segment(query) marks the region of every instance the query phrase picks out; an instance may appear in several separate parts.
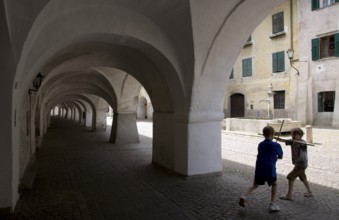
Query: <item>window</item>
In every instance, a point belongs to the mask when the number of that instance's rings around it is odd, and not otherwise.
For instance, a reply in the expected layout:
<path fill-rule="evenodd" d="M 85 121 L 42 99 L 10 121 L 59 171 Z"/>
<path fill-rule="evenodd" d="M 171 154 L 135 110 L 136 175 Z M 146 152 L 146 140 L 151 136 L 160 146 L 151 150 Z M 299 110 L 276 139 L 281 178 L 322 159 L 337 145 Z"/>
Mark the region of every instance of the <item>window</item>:
<path fill-rule="evenodd" d="M 232 67 L 232 69 L 229 79 L 233 79 L 234 77 L 234 69 Z"/>
<path fill-rule="evenodd" d="M 285 71 L 285 52 L 283 51 L 275 53 L 272 54 L 272 70 L 274 73 L 277 72 L 281 72 Z"/>
<path fill-rule="evenodd" d="M 246 58 L 248 59 L 243 59 L 242 62 L 242 76 L 245 77 L 252 76 L 252 58 Z"/>
<path fill-rule="evenodd" d="M 320 52 L 321 58 L 327 57 L 334 56 L 334 48 L 335 44 L 334 39 L 334 35 L 330 35 L 332 36 L 324 37 L 320 38 Z"/>
<path fill-rule="evenodd" d="M 274 109 L 285 109 L 285 91 L 275 91 L 274 94 Z"/>
<path fill-rule="evenodd" d="M 339 0 L 312 0 L 312 6 L 311 4 L 312 11 L 317 9 L 329 6 L 337 2 L 339 2 Z"/>
<path fill-rule="evenodd" d="M 273 15 L 272 16 L 272 32 L 273 34 L 284 31 L 284 13 L 282 12 L 278 12 L 280 13 L 277 13 Z"/>
<path fill-rule="evenodd" d="M 334 56 L 339 57 L 339 33 L 336 33 L 336 34 L 323 37 L 319 38 L 312 39 L 312 60 L 316 60 L 328 57 L 332 57 Z"/>
<path fill-rule="evenodd" d="M 335 92 L 333 91 L 329 91 L 325 92 L 319 92 L 318 95 L 318 112 L 333 112 L 334 110 Z"/>

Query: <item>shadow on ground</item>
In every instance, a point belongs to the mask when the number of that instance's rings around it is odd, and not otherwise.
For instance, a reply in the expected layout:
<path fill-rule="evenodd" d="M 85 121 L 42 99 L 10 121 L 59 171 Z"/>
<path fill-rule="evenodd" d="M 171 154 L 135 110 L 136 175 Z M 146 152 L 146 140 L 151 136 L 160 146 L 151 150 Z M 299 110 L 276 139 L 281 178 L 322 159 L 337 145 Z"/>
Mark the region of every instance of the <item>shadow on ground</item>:
<path fill-rule="evenodd" d="M 247 201 L 247 207 L 243 208 L 238 205 L 238 197 L 250 186 L 255 168 L 227 160 L 223 160 L 224 172 L 223 176 L 184 179 L 170 174 L 151 164 L 152 157 L 151 138 L 143 136 L 141 144 L 121 145 L 115 145 L 102 140 L 105 132 L 82 132 L 88 130 L 65 121 L 53 121 L 56 125 L 46 135 L 41 148 L 37 156 L 38 167 L 36 179 L 32 189 L 24 192 L 21 196 L 11 219 L 338 219 L 339 213 L 338 205 L 339 201 L 339 191 L 319 185 L 311 184 L 316 197 L 310 198 L 304 198 L 302 194 L 304 190 L 300 182 L 296 182 L 294 201 L 278 201 L 281 211 L 277 213 L 267 213 L 270 190 L 267 186 L 261 187 L 250 196 Z M 284 176 L 279 176 L 279 194 L 286 192 L 287 182 Z"/>

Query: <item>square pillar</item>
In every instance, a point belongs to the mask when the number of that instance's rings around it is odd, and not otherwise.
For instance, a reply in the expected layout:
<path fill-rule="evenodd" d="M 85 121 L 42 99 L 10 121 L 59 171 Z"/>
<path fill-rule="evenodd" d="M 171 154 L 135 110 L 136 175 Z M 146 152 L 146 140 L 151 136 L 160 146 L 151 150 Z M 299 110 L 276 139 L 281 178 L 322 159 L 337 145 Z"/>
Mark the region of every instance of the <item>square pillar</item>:
<path fill-rule="evenodd" d="M 174 113 L 158 112 L 153 112 L 153 147 L 152 162 L 166 168 L 174 171 Z"/>
<path fill-rule="evenodd" d="M 117 144 L 124 144 L 139 143 L 139 136 L 137 128 L 136 119 L 136 113 L 118 113 L 114 114 L 112 127 L 111 134 L 110 142 Z"/>
<path fill-rule="evenodd" d="M 221 141 L 221 126 L 220 122 L 223 117 L 223 113 L 218 114 L 212 113 L 192 113 L 187 119 L 183 118 L 178 118 L 177 120 L 175 132 L 175 171 L 181 174 L 188 176 L 207 174 L 222 174 Z"/>
<path fill-rule="evenodd" d="M 339 76 L 336 81 L 335 98 L 334 109 L 333 113 L 333 117 L 332 126 L 335 128 L 339 128 L 339 109 L 338 111 L 339 107 Z"/>

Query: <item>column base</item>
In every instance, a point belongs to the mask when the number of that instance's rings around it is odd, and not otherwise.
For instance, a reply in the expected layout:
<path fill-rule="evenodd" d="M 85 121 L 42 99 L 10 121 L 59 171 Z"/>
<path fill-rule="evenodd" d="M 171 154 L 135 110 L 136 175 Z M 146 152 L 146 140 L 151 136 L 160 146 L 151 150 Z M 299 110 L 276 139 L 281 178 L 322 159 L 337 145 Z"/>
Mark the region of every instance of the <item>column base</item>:
<path fill-rule="evenodd" d="M 182 136 L 181 138 L 177 138 L 176 148 L 175 161 L 175 171 L 184 175 L 189 176 L 204 175 L 218 173 L 222 173 L 221 145 L 221 126 L 220 121 L 210 121 L 206 122 L 188 123 L 189 124 L 182 123 L 178 123 L 176 131 L 176 136 Z M 187 135 L 186 140 L 183 134 Z"/>
<path fill-rule="evenodd" d="M 115 114 L 113 118 L 113 122 L 111 134 L 110 142 L 117 144 L 127 144 L 138 143 L 140 142 L 136 122 L 136 114 L 134 113 L 118 113 L 120 114 Z"/>
<path fill-rule="evenodd" d="M 153 115 L 153 150 L 152 159 L 153 163 L 157 164 L 171 170 L 174 170 L 174 113 L 167 113 L 155 112 Z"/>

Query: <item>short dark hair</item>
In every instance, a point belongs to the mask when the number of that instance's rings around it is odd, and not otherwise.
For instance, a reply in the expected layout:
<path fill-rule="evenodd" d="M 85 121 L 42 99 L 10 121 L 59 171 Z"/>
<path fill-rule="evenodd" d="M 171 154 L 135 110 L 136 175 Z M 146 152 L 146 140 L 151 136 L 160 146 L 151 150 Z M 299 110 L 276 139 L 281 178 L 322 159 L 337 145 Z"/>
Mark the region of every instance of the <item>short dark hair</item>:
<path fill-rule="evenodd" d="M 301 138 L 304 134 L 304 133 L 301 128 L 293 128 L 291 131 L 291 135 L 296 135 L 294 134 L 300 135 Z"/>
<path fill-rule="evenodd" d="M 267 126 L 263 128 L 263 135 L 266 139 L 267 138 L 274 135 L 275 132 L 273 127 L 269 126 Z"/>

